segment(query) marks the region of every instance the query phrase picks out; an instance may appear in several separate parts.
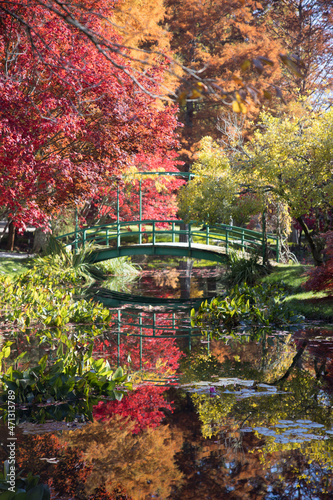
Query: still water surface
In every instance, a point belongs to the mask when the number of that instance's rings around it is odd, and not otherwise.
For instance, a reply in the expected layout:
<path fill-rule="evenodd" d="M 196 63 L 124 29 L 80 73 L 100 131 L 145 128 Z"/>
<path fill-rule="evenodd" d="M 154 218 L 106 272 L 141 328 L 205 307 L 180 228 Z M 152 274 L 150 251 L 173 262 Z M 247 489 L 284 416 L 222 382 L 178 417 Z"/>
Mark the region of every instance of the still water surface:
<path fill-rule="evenodd" d="M 98 437 L 82 437 L 81 449 L 85 460 L 92 468 L 85 492 L 69 494 L 64 485 L 53 490 L 54 498 L 89 498 L 102 498 L 95 488 L 106 488 L 113 499 L 263 499 L 267 500 L 290 499 L 333 499 L 333 330 L 311 325 L 296 333 L 282 332 L 270 333 L 257 343 L 251 342 L 243 335 L 228 336 L 218 341 L 203 338 L 190 322 L 186 299 L 214 296 L 222 289 L 220 278 L 221 270 L 214 266 L 197 267 L 191 262 L 182 260 L 171 264 L 146 262 L 140 278 L 125 292 L 147 297 L 184 298 L 182 309 L 145 306 L 137 307 L 122 305 L 113 311 L 113 321 L 110 328 L 96 344 L 96 353 L 108 357 L 113 365 L 125 365 L 132 373 L 136 391 L 120 402 L 99 405 L 94 414 L 105 423 L 98 428 Z M 62 431 L 53 435 L 69 442 L 79 442 L 80 438 Z M 113 434 L 104 421 L 116 413 L 121 416 L 121 423 L 113 421 Z M 30 435 L 32 427 L 22 426 L 25 440 L 37 439 Z M 51 479 L 56 467 L 49 460 L 46 471 Z M 78 437 L 83 430 L 77 429 L 74 434 Z M 71 474 L 66 466 L 63 474 Z"/>

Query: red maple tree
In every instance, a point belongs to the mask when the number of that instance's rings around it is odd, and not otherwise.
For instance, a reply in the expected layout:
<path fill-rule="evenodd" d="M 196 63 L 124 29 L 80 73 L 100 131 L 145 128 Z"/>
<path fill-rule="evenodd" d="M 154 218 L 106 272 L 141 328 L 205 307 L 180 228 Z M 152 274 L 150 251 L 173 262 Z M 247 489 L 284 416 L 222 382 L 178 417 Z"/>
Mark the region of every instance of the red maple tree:
<path fill-rule="evenodd" d="M 152 385 L 145 385 L 138 388 L 120 401 L 100 402 L 94 409 L 93 413 L 94 419 L 101 421 L 109 421 L 116 413 L 125 418 L 128 417 L 136 423 L 132 433 L 136 434 L 148 427 L 154 428 L 160 425 L 165 415 L 162 410 L 172 410 L 171 404 L 166 401 L 163 396 L 165 388 Z"/>
<path fill-rule="evenodd" d="M 123 70 L 117 70 L 117 61 L 122 67 L 127 64 L 120 56 L 114 55 L 112 65 L 103 57 L 93 44 L 88 44 L 83 33 L 37 3 L 30 5 L 22 4 L 17 11 L 29 26 L 38 26 L 38 35 L 31 36 L 31 31 L 11 15 L 2 14 L 0 29 L 0 51 L 4 67 L 0 74 L 0 130 L 2 141 L 2 148 L 0 156 L 0 203 L 3 215 L 14 223 L 16 227 L 24 229 L 28 223 L 38 227 L 46 227 L 49 220 L 60 207 L 73 205 L 94 197 L 111 177 L 122 172 L 135 161 L 136 156 L 145 155 L 149 158 L 157 154 L 162 160 L 174 161 L 168 152 L 177 145 L 174 131 L 177 124 L 174 107 L 153 105 L 153 99 L 143 92 Z M 107 35 L 116 45 L 120 37 L 112 32 L 112 28 L 97 17 L 89 17 L 88 1 L 84 22 L 100 32 L 107 31 Z M 151 91 L 158 91 L 159 68 L 152 68 Z M 112 16 L 112 4 L 102 3 L 103 13 Z"/>

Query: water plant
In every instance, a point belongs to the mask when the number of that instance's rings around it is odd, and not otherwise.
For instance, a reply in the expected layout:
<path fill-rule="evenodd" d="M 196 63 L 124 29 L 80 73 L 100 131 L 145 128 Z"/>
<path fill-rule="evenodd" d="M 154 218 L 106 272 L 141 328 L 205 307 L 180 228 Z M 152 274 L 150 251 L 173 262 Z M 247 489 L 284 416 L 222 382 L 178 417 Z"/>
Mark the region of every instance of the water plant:
<path fill-rule="evenodd" d="M 3 408 L 3 419 L 7 421 L 9 410 L 9 403 L 11 396 L 15 399 L 17 419 L 43 423 L 46 419 L 50 419 L 71 421 L 77 418 L 93 420 L 92 408 L 102 399 L 115 400 L 121 400 L 124 394 L 133 388 L 127 375 L 120 366 L 115 371 L 111 370 L 108 361 L 103 358 L 96 360 L 92 357 L 93 343 L 86 345 L 79 345 L 75 339 L 69 339 L 65 336 L 57 349 L 57 356 L 54 362 L 50 362 L 49 357 L 46 353 L 35 366 L 30 366 L 26 369 L 14 369 L 12 364 L 0 377 L 0 404 Z M 1 352 L 2 357 L 7 357 L 11 354 L 8 342 Z M 68 350 L 64 353 L 64 343 Z"/>
<path fill-rule="evenodd" d="M 202 303 L 197 312 L 193 309 L 191 312 L 192 326 L 198 326 L 204 331 L 202 332 L 218 338 L 224 332 L 232 333 L 236 329 L 239 331 L 249 331 L 256 332 L 258 328 L 267 328 L 292 327 L 301 323 L 304 318 L 296 315 L 283 303 L 284 297 L 283 288 L 271 285 L 258 285 L 251 288 L 245 283 L 242 287 L 236 286 L 222 296 L 213 298 L 210 302 L 206 301 Z"/>

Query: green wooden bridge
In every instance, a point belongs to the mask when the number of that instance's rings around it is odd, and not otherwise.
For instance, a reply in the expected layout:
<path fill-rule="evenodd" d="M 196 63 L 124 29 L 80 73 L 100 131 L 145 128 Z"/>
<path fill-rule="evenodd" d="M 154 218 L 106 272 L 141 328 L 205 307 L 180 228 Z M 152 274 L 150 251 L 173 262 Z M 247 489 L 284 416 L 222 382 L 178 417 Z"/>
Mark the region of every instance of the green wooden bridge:
<path fill-rule="evenodd" d="M 279 241 L 276 235 L 268 234 L 225 224 L 218 224 L 210 226 L 194 222 L 190 223 L 180 220 L 134 220 L 130 221 L 119 221 L 109 224 L 80 229 L 58 237 L 58 239 L 67 245 L 75 252 L 89 244 L 94 244 L 95 248 L 91 257 L 94 263 L 123 256 L 144 255 L 175 256 L 209 260 L 219 262 L 226 262 L 231 251 L 240 250 L 246 255 L 254 249 L 264 257 L 267 251 L 270 258 L 279 261 Z"/>

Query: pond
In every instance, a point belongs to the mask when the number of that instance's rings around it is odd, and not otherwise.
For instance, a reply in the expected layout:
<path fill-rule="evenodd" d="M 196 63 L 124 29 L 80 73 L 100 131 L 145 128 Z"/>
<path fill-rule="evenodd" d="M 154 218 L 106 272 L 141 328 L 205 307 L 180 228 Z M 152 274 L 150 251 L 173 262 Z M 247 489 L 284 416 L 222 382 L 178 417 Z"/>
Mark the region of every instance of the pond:
<path fill-rule="evenodd" d="M 211 263 L 213 262 L 188 259 L 177 259 L 173 257 L 162 259 L 158 257 L 147 257 L 143 259 L 136 259 L 141 268 L 140 279 L 132 283 L 130 290 L 133 295 L 147 296 L 150 297 L 172 298 L 191 299 L 217 296 L 223 289 L 222 278 L 225 266 Z"/>
<path fill-rule="evenodd" d="M 112 321 L 95 342 L 95 356 L 107 357 L 114 366 L 121 365 L 131 372 L 135 390 L 119 401 L 101 402 L 94 408 L 95 424 L 88 424 L 77 419 L 73 423 L 49 422 L 38 425 L 24 423 L 17 428 L 18 465 L 24 476 L 29 472 L 38 473 L 42 481 L 50 483 L 52 498 L 127 499 L 281 499 L 333 499 L 333 328 L 308 325 L 296 331 L 267 332 L 256 342 L 250 341 L 248 335 L 233 333 L 215 341 L 203 335 L 190 321 L 191 304 L 185 301 L 198 297 L 215 296 L 221 289 L 220 274 L 215 266 L 198 267 L 185 260 L 183 266 L 178 262 L 146 262 L 140 279 L 130 285 L 125 291 L 148 297 L 183 298 L 182 308 L 142 305 L 124 304 L 112 310 Z"/>

